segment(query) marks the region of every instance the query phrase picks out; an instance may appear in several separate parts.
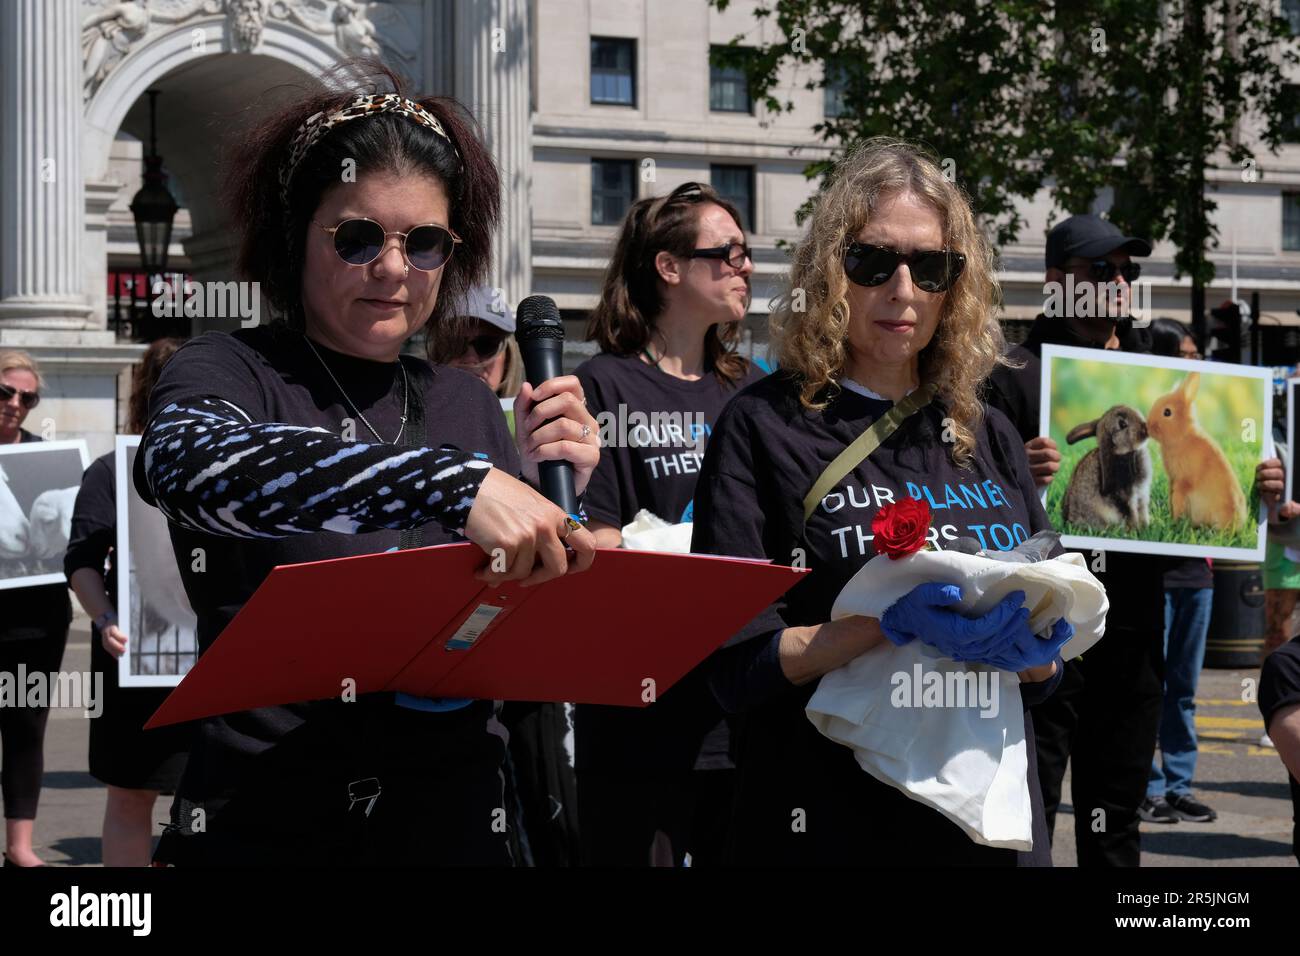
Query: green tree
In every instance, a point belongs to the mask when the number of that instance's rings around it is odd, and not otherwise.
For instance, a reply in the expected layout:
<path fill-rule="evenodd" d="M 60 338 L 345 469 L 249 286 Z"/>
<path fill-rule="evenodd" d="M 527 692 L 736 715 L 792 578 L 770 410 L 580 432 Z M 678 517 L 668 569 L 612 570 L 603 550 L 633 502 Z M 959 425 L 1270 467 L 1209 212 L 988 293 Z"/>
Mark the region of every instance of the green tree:
<path fill-rule="evenodd" d="M 1203 284 L 1213 278 L 1214 201 L 1205 195 L 1207 161 L 1227 159 L 1247 182 L 1267 171 L 1256 150 L 1276 151 L 1292 118 L 1285 72 L 1298 58 L 1288 24 L 1266 0 L 904 0 L 762 0 L 755 16 L 777 28 L 770 43 L 739 36 L 715 53 L 720 63 L 745 68 L 753 96 L 774 113 L 791 110 L 787 75 L 811 90 L 832 86 L 842 107 L 813 128 L 836 156 L 871 135 L 891 135 L 926 144 L 965 191 L 1000 246 L 1016 240 L 1026 224 L 1016 205 L 1046 187 L 1061 213 L 1088 211 L 1108 187 L 1114 190 L 1110 216 L 1120 227 L 1177 245 L 1176 273 L 1193 277 L 1193 315 L 1203 324 Z M 823 175 L 833 160 L 810 163 L 808 177 Z M 721 11 L 731 0 L 709 0 Z M 1255 135 L 1241 135 L 1248 123 Z"/>

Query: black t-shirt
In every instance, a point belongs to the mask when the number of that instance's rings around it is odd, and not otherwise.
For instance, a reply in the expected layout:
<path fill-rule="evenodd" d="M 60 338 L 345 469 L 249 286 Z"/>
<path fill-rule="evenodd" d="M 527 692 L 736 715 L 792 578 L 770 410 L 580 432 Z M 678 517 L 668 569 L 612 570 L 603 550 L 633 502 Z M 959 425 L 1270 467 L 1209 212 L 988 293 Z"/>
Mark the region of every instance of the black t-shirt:
<path fill-rule="evenodd" d="M 105 589 L 112 604 L 117 605 L 117 577 L 114 560 L 116 544 L 115 453 L 110 452 L 94 460 L 84 473 L 72 516 L 70 539 L 64 558 L 64 572 L 69 580 L 78 569 L 89 567 L 104 576 Z"/>
<path fill-rule="evenodd" d="M 1044 344 L 1096 347 L 1070 334 L 1062 320 L 1039 315 L 1024 344 L 1010 348 L 1007 356 L 1022 368 L 996 367 L 986 382 L 984 398 L 988 405 L 1004 412 L 1024 443 L 1040 435 L 1041 349 Z M 1096 566 L 1096 554 L 1084 550 L 1083 555 L 1106 590 L 1110 606 L 1107 617 L 1107 630 L 1164 631 L 1163 574 L 1183 559 L 1114 551 L 1106 551 L 1104 570 Z M 1150 352 L 1150 339 L 1144 330 L 1121 331 L 1122 350 L 1132 352 Z"/>
<path fill-rule="evenodd" d="M 1276 713 L 1283 708 L 1300 704 L 1300 638 L 1295 638 L 1266 657 L 1261 674 L 1258 701 L 1258 705 L 1266 727 Z M 1293 809 L 1293 852 L 1300 861 L 1300 783 L 1294 775 L 1288 773 Z"/>
<path fill-rule="evenodd" d="M 710 434 L 725 404 L 742 388 L 765 374 L 753 365 L 738 384 L 725 384 L 712 372 L 695 381 L 680 380 L 632 356 L 599 354 L 576 369 L 590 411 L 600 425 L 601 458 L 584 494 L 584 507 L 590 518 L 621 528 L 645 508 L 671 524 L 692 520 L 696 481 Z M 576 764 L 580 770 L 617 767 L 641 771 L 728 768 L 730 743 L 722 712 L 707 687 L 702 670 L 695 669 L 646 709 L 584 705 L 577 708 L 575 723 Z M 641 595 L 642 600 L 658 600 L 657 595 Z"/>
<path fill-rule="evenodd" d="M 602 442 L 601 461 L 592 476 L 584 496 L 584 507 L 591 518 L 620 528 L 632 521 L 638 511 L 645 508 L 671 524 L 691 520 L 695 486 L 709 435 L 724 405 L 742 388 L 765 375 L 754 365 L 737 384 L 724 384 L 711 372 L 694 382 L 678 379 L 642 361 L 638 357 L 601 354 L 585 362 L 576 370 L 590 410 L 600 426 Z"/>
<path fill-rule="evenodd" d="M 743 392 L 729 405 L 715 429 L 697 491 L 693 551 L 711 554 L 769 558 L 784 566 L 802 562 L 811 572 L 742 630 L 709 662 L 718 695 L 743 711 L 737 750 L 740 791 L 735 813 L 738 843 L 747 861 L 882 864 L 895 852 L 903 859 L 1015 863 L 1015 854 L 974 844 L 937 811 L 910 800 L 861 770 L 849 749 L 822 736 L 803 713 L 819 681 L 798 686 L 757 673 L 780 665 L 754 656 L 756 646 L 770 646 L 784 627 L 815 625 L 829 620 L 833 602 L 849 579 L 873 556 L 871 519 L 881 505 L 910 495 L 932 505 L 932 541 L 940 548 L 954 537 L 969 537 L 1003 551 L 1049 526 L 1032 481 L 1020 438 L 1000 411 L 989 409 L 977 432 L 977 447 L 969 467 L 957 468 L 943 439 L 945 410 L 937 400 L 911 417 L 820 502 L 805 526 L 802 500 L 831 461 L 893 404 L 845 389 L 821 412 L 802 409 L 794 377 L 779 371 Z M 1026 715 L 1031 795 L 1035 806 L 1035 862 L 1043 862 L 1047 844 L 1032 743 L 1032 725 Z M 1055 686 L 1054 681 L 1021 685 L 1026 705 Z M 791 832 L 792 809 L 806 810 L 806 832 Z M 757 698 L 735 688 L 746 684 L 766 687 Z"/>
<path fill-rule="evenodd" d="M 56 638 L 61 630 L 65 634 L 72 620 L 72 609 L 67 586 L 64 582 L 15 588 L 0 589 L 0 642 Z M 40 436 L 20 428 L 20 444 L 43 441 Z"/>
<path fill-rule="evenodd" d="M 1214 583 L 1212 568 L 1208 559 L 1190 557 L 1179 559 L 1170 559 L 1163 577 L 1164 588 L 1190 588 L 1195 589 L 1212 588 Z"/>
<path fill-rule="evenodd" d="M 254 421 L 321 427 L 339 437 L 346 419 L 356 422 L 356 441 L 374 440 L 302 336 L 278 324 L 226 333 L 208 332 L 186 342 L 167 363 L 150 397 L 151 416 L 171 403 L 213 395 L 236 405 Z M 208 648 L 275 566 L 389 551 L 399 547 L 399 530 L 349 534 L 322 531 L 273 539 L 217 536 L 168 523 L 184 587 L 196 615 L 200 654 Z M 331 752 L 327 734 L 338 732 L 337 714 L 344 708 L 363 707 L 370 713 L 394 709 L 393 694 L 364 695 L 355 703 L 323 701 L 237 713 L 201 721 L 179 793 L 187 801 L 205 801 L 209 812 L 234 788 L 256 788 L 259 767 L 277 764 L 274 745 L 292 732 L 298 750 L 319 747 L 322 754 Z M 407 362 L 412 388 L 423 389 L 426 425 L 423 445 L 485 454 L 494 465 L 515 476 L 520 462 L 497 398 L 478 378 L 457 369 Z M 392 363 L 375 362 L 340 353 L 316 343 L 316 348 L 367 421 L 388 441 L 398 434 L 403 405 L 401 379 Z M 421 527 L 421 546 L 464 540 L 432 522 Z M 134 483 L 147 502 L 154 499 L 143 477 L 143 455 L 137 455 Z M 324 740 L 306 744 L 303 729 L 310 718 Z M 195 571 L 194 549 L 203 549 L 203 570 Z M 284 776 L 283 766 L 271 772 Z"/>

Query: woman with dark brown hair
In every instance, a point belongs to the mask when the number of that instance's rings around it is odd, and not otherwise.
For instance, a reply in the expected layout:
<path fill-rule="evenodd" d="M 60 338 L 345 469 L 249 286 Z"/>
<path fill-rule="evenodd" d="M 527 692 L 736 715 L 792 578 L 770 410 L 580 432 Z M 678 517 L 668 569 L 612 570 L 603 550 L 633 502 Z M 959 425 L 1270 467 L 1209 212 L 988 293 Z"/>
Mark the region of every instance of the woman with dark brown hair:
<path fill-rule="evenodd" d="M 149 866 L 152 849 L 153 809 L 159 794 L 174 792 L 186 760 L 190 726 L 177 725 L 145 731 L 141 729 L 170 692 L 164 688 L 120 688 L 117 661 L 123 655 L 129 637 L 117 620 L 117 496 L 114 451 L 97 458 L 85 471 L 74 507 L 69 544 L 64 556 L 64 573 L 73 592 L 92 621 L 91 650 L 93 672 L 104 674 L 104 711 L 90 724 L 89 771 L 108 788 L 103 828 L 102 857 L 104 866 Z M 164 365 L 182 343 L 180 339 L 166 338 L 152 342 L 136 369 L 129 404 L 127 433 L 138 435 L 145 429 L 150 392 Z"/>
<path fill-rule="evenodd" d="M 462 312 L 462 298 L 487 275 L 501 189 L 494 163 L 466 111 L 452 99 L 406 97 L 397 78 L 377 64 L 363 64 L 374 80 L 359 89 L 355 64 L 333 85 L 320 84 L 252 130 L 231 159 L 229 209 L 243 235 L 239 263 L 245 277 L 258 282 L 280 318 L 269 326 L 200 335 L 183 345 L 167 365 L 150 399 L 151 418 L 136 459 L 135 487 L 169 516 L 177 559 L 197 621 L 202 654 L 275 566 L 469 539 L 494 558 L 478 574 L 490 584 L 513 579 L 530 586 L 589 566 L 596 552 L 590 531 L 532 489 L 539 460 L 569 459 L 581 494 L 600 453 L 578 381 L 569 375 L 523 389 L 516 403 L 517 437 L 512 441 L 496 396 L 474 375 L 400 355 L 407 338 Z M 200 721 L 157 861 L 181 864 L 508 864 L 507 835 L 496 823 L 503 802 L 500 770 L 504 748 L 491 701 L 435 699 L 379 693 L 229 714 Z M 358 644 L 383 640 L 387 609 L 375 606 L 373 632 L 356 635 Z"/>
<path fill-rule="evenodd" d="M 591 479 L 585 504 L 599 545 L 620 547 L 623 529 L 644 509 L 671 525 L 691 522 L 696 477 L 711 427 L 730 397 L 763 374 L 733 350 L 750 301 L 752 262 L 738 210 L 708 185 L 687 182 L 665 197 L 640 199 L 628 212 L 605 277 L 601 298 L 589 321 L 588 334 L 602 352 L 576 370 L 591 409 L 602 423 L 602 459 Z M 582 844 L 587 862 L 608 865 L 682 864 L 688 852 L 694 865 L 715 862 L 730 796 L 731 766 L 724 716 L 697 672 L 692 672 L 645 710 L 580 704 L 576 710 L 576 752 Z"/>

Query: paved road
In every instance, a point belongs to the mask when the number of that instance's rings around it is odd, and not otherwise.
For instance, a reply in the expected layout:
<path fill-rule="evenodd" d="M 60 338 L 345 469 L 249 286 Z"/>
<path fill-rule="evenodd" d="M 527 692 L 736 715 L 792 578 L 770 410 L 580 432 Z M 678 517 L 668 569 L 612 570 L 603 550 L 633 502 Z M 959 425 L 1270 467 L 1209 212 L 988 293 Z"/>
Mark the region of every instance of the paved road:
<path fill-rule="evenodd" d="M 1258 679 L 1258 671 L 1204 670 L 1199 683 L 1197 701 L 1198 762 L 1194 786 L 1195 794 L 1219 813 L 1214 823 L 1142 824 L 1143 866 L 1298 866 L 1292 851 L 1292 812 L 1286 771 L 1272 748 L 1258 746 L 1264 727 L 1255 701 L 1242 701 L 1243 681 Z M 1072 807 L 1063 802 L 1056 824 L 1053 855 L 1056 866 L 1075 866 Z M 1068 775 L 1062 797 L 1069 798 Z"/>
<path fill-rule="evenodd" d="M 1202 751 L 1197 774 L 1197 794 L 1220 813 L 1214 824 L 1143 825 L 1144 866 L 1297 866 L 1291 851 L 1291 809 L 1285 771 L 1273 750 L 1257 746 L 1263 728 L 1254 703 L 1241 701 L 1243 679 L 1258 676 L 1254 673 L 1210 670 L 1204 673 L 1198 699 L 1198 728 Z M 47 736 L 44 789 L 36 833 L 37 850 L 48 862 L 65 865 L 98 865 L 101 858 L 100 837 L 105 791 L 87 772 L 88 721 L 77 711 L 53 711 Z M 1075 861 L 1072 808 L 1066 803 L 1058 817 L 1054 856 L 1057 866 L 1073 866 Z M 63 668 L 83 671 L 89 668 L 88 624 L 75 622 Z M 166 819 L 166 797 L 156 807 L 155 820 Z"/>

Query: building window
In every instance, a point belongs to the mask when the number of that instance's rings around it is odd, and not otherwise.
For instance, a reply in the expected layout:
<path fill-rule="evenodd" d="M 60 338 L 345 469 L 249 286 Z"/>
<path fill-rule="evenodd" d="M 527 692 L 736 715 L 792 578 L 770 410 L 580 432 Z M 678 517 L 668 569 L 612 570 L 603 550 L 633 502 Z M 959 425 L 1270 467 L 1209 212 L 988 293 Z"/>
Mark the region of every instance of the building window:
<path fill-rule="evenodd" d="M 1300 251 L 1300 193 L 1283 193 L 1283 226 L 1282 247 L 1284 251 Z"/>
<path fill-rule="evenodd" d="M 1282 0 L 1281 9 L 1281 15 L 1288 21 L 1292 35 L 1296 35 L 1300 34 L 1300 0 Z"/>
<path fill-rule="evenodd" d="M 847 87 L 847 75 L 844 68 L 827 63 L 823 89 L 823 108 L 824 118 L 831 119 L 843 116 L 847 111 L 845 104 L 845 98 Z"/>
<path fill-rule="evenodd" d="M 1300 143 L 1300 85 L 1288 84 L 1284 87 L 1281 99 L 1283 113 L 1282 118 L 1282 141 L 1289 143 Z"/>
<path fill-rule="evenodd" d="M 635 106 L 635 40 L 629 39 L 591 37 L 590 51 L 591 81 L 591 104 L 603 104 Z"/>
<path fill-rule="evenodd" d="M 748 232 L 754 231 L 754 205 L 753 201 L 754 171 L 753 166 L 719 165 L 710 166 L 711 184 L 719 194 L 736 206 L 741 215 L 741 227 Z"/>
<path fill-rule="evenodd" d="M 591 164 L 592 182 L 592 225 L 618 225 L 635 197 L 635 160 L 593 159 Z"/>
<path fill-rule="evenodd" d="M 747 78 L 744 69 L 737 67 L 722 67 L 710 61 L 710 107 L 711 111 L 750 113 L 752 109 Z M 715 46 L 711 48 L 711 53 L 715 55 L 720 50 L 725 48 Z"/>

